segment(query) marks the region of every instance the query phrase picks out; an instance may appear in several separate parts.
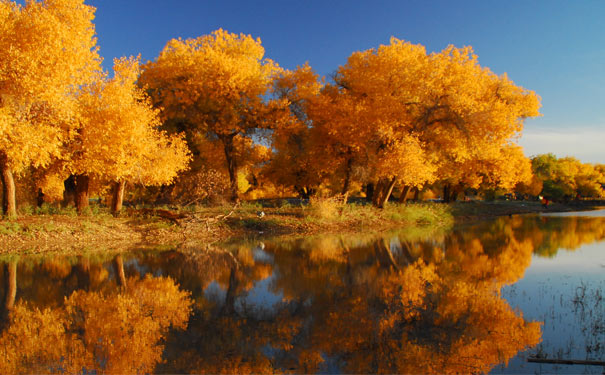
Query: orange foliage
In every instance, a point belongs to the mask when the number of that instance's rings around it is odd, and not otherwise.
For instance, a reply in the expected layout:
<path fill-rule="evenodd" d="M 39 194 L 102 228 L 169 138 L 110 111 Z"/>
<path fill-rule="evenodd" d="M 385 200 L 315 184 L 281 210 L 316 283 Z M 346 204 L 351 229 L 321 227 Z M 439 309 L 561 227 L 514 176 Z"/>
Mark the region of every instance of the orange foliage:
<path fill-rule="evenodd" d="M 24 304 L 18 304 L 10 314 L 9 321 L 0 338 L 0 372 L 7 374 L 28 372 L 37 373 L 51 373 L 64 371 L 70 373 L 95 370 L 100 373 L 116 374 L 152 372 L 161 359 L 165 337 L 170 327 L 186 329 L 192 303 L 187 293 L 179 290 L 177 285 L 169 278 L 148 278 L 141 280 L 129 279 L 129 288 L 121 293 L 108 293 L 77 291 L 65 300 L 64 307 L 43 310 L 33 309 Z"/>
<path fill-rule="evenodd" d="M 279 120 L 284 108 L 285 102 L 265 99 L 265 95 L 269 93 L 273 76 L 280 70 L 274 62 L 264 57 L 264 50 L 259 39 L 244 34 L 236 35 L 220 29 L 209 35 L 187 40 L 174 39 L 169 42 L 156 60 L 145 65 L 139 82 L 149 88 L 154 104 L 163 109 L 161 113 L 166 126 L 186 130 L 191 148 L 195 139 L 201 137 L 220 145 L 224 154 L 217 153 L 214 157 L 225 158 L 225 166 L 229 174 L 233 198 L 237 198 L 237 174 L 241 161 L 237 154 L 245 151 L 245 144 L 237 144 L 236 137 L 249 137 L 251 132 L 257 129 L 274 127 Z"/>
<path fill-rule="evenodd" d="M 170 183 L 179 172 L 187 168 L 190 154 L 181 135 L 169 135 L 156 129 L 160 125 L 158 111 L 152 108 L 150 101 L 142 89 L 136 86 L 139 70 L 138 60 L 121 58 L 114 61 L 114 76 L 111 80 L 103 77 L 83 90 L 79 97 L 81 111 L 82 125 L 72 145 L 72 156 L 70 164 L 71 173 L 95 176 L 112 181 L 122 181 L 126 180 L 147 185 L 157 185 Z"/>

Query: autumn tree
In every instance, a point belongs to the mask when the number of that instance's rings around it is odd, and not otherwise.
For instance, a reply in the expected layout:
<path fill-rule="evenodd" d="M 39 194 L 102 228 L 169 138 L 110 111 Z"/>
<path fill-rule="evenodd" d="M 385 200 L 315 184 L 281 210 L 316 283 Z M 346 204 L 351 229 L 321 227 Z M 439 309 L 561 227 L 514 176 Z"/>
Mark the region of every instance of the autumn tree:
<path fill-rule="evenodd" d="M 71 136 L 75 120 L 75 93 L 80 86 L 88 82 L 99 68 L 100 59 L 97 53 L 94 25 L 94 8 L 84 4 L 83 0 L 69 0 L 27 1 L 23 5 L 7 0 L 1 0 L 0 5 L 0 165 L 3 189 L 3 212 L 11 217 L 16 215 L 14 176 L 30 166 L 46 166 L 53 156 L 58 156 L 61 152 L 60 145 Z"/>
<path fill-rule="evenodd" d="M 554 154 L 542 154 L 532 157 L 532 168 L 535 175 L 542 181 L 543 185 L 542 194 L 554 199 L 565 199 L 575 198 L 576 196 L 599 197 L 603 195 L 603 189 L 602 185 L 604 180 L 602 166 L 584 163 L 572 157 L 557 158 Z"/>
<path fill-rule="evenodd" d="M 430 60 L 436 77 L 446 77 L 446 79 L 433 79 L 430 84 L 433 94 L 428 106 L 417 123 L 426 135 L 432 139 L 431 145 L 440 162 L 438 174 L 442 184 L 451 191 L 465 187 L 457 171 L 461 165 L 471 163 L 471 168 L 480 169 L 483 161 L 498 160 L 507 160 L 501 157 L 515 148 L 510 148 L 521 132 L 525 118 L 539 116 L 540 99 L 534 92 L 515 85 L 506 75 L 499 76 L 478 64 L 478 59 L 470 47 L 459 49 L 450 46 L 440 53 L 432 54 Z M 517 159 L 522 161 L 522 153 L 516 151 Z M 517 181 L 522 181 L 525 174 L 519 173 Z"/>
<path fill-rule="evenodd" d="M 456 181 L 455 184 L 442 183 L 443 187 L 443 199 L 446 201 L 455 201 L 458 194 L 468 188 L 480 190 L 481 192 L 500 190 L 511 192 L 520 184 L 531 185 L 533 177 L 531 167 L 531 160 L 524 155 L 522 148 L 514 144 L 510 144 L 488 155 L 481 156 L 456 163 L 456 168 L 448 172 L 448 181 Z"/>
<path fill-rule="evenodd" d="M 376 205 L 381 206 L 388 198 L 396 181 L 400 179 L 407 185 L 422 186 L 436 177 L 449 187 L 460 183 L 455 174 L 461 165 L 474 160 L 490 160 L 508 146 L 520 132 L 525 118 L 539 115 L 539 98 L 532 92 L 515 85 L 505 75 L 499 76 L 480 66 L 470 47 L 458 49 L 451 46 L 438 53 L 427 54 L 424 47 L 392 38 L 391 44 L 352 54 L 345 65 L 339 68 L 334 79 L 336 88 L 340 94 L 349 98 L 351 110 L 348 120 L 326 121 L 328 129 L 336 133 L 340 121 L 347 131 L 367 140 L 365 154 L 373 156 L 375 162 L 371 164 L 379 182 Z M 350 141 L 344 135 L 337 138 L 357 150 L 356 139 Z M 333 110 L 336 114 L 342 106 L 340 102 Z"/>
<path fill-rule="evenodd" d="M 150 100 L 145 93 L 136 83 L 139 73 L 139 64 L 136 58 L 114 60 L 114 77 L 110 79 L 104 76 L 82 90 L 78 98 L 81 112 L 81 124 L 74 139 L 70 144 L 71 157 L 68 163 L 70 171 L 76 175 L 76 186 L 78 194 L 76 198 L 76 206 L 80 212 L 88 204 L 88 181 L 90 177 L 113 182 L 113 197 L 112 212 L 118 212 L 121 208 L 125 184 L 128 181 L 144 185 L 158 185 L 170 183 L 179 172 L 187 168 L 190 157 L 185 141 L 181 135 L 169 135 L 157 129 L 160 125 L 158 111 L 152 107 Z"/>
<path fill-rule="evenodd" d="M 292 71 L 282 71 L 274 81 L 273 90 L 278 97 L 287 101 L 289 112 L 289 121 L 273 130 L 271 141 L 273 152 L 270 163 L 263 169 L 263 175 L 280 186 L 292 188 L 303 198 L 308 198 L 313 195 L 329 173 L 333 173 L 333 158 L 324 158 L 325 154 L 322 149 L 323 144 L 313 131 L 314 121 L 310 113 L 310 109 L 317 101 L 323 82 L 308 63 Z"/>
<path fill-rule="evenodd" d="M 279 71 L 278 65 L 264 56 L 264 50 L 260 40 L 244 34 L 236 35 L 220 29 L 211 34 L 194 39 L 176 39 L 169 41 L 156 60 L 145 65 L 139 82 L 147 87 L 155 105 L 162 108 L 162 118 L 167 128 L 186 132 L 188 144 L 195 156 L 198 154 L 196 139 L 206 139 L 220 144 L 223 152 L 231 186 L 231 198 L 238 200 L 237 183 L 238 170 L 241 162 L 238 158 L 238 138 L 249 138 L 256 130 L 274 127 L 284 113 L 285 105 L 283 101 L 267 99 L 274 75 Z"/>

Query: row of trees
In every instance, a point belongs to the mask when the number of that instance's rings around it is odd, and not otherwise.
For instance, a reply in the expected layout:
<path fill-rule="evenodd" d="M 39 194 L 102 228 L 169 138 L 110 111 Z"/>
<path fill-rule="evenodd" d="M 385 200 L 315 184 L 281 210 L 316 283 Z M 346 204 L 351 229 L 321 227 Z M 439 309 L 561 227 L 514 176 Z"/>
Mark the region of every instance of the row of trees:
<path fill-rule="evenodd" d="M 61 195 L 65 181 L 70 175 L 76 189 L 76 204 L 79 210 L 86 209 L 91 178 L 99 185 L 115 185 L 114 209 L 119 209 L 124 184 L 126 180 L 144 184 L 168 184 L 178 173 L 186 168 L 191 156 L 182 137 L 161 131 L 158 110 L 153 108 L 144 91 L 136 84 L 140 71 L 138 59 L 115 59 L 113 79 L 101 69 L 93 22 L 94 8 L 84 4 L 82 0 L 49 0 L 42 2 L 28 1 L 23 5 L 4 0 L 0 4 L 0 167 L 3 189 L 3 212 L 9 216 L 16 216 L 15 184 L 14 177 L 28 172 L 34 175 L 33 183 L 51 199 Z"/>
<path fill-rule="evenodd" d="M 534 195 L 540 193 L 557 200 L 566 200 L 589 197 L 589 198 L 602 197 L 605 195 L 605 164 L 593 164 L 583 163 L 572 157 L 558 158 L 552 154 L 543 154 L 532 157 L 532 170 L 534 175 L 531 189 Z"/>
<path fill-rule="evenodd" d="M 101 69 L 92 20 L 95 10 L 80 0 L 29 1 L 23 6 L 7 0 L 1 0 L 0 13 L 0 156 L 5 214 L 16 215 L 14 175 L 27 175 L 47 200 L 58 199 L 69 184 L 76 190 L 75 204 L 80 211 L 87 206 L 89 190 L 113 189 L 113 211 L 119 211 L 126 181 L 141 185 L 173 184 L 162 188 L 159 195 L 164 200 L 186 195 L 193 200 L 221 191 L 237 201 L 243 191 L 309 196 L 322 190 L 345 194 L 363 189 L 380 208 L 397 188 L 403 202 L 410 190 L 432 185 L 442 187 L 444 200 L 449 201 L 465 188 L 498 187 L 509 191 L 519 184 L 532 185 L 531 164 L 515 141 L 522 131 L 524 119 L 539 115 L 540 99 L 535 93 L 517 86 L 505 75 L 499 76 L 480 65 L 471 48 L 449 47 L 440 52 L 428 54 L 423 46 L 392 38 L 389 45 L 352 54 L 328 82 L 316 74 L 308 64 L 289 72 L 265 56 L 260 39 L 220 30 L 196 39 L 172 39 L 156 59 L 140 66 L 137 58 L 116 59 L 112 78 Z"/>
<path fill-rule="evenodd" d="M 183 131 L 194 156 L 201 161 L 197 166 L 227 165 L 231 199 L 238 199 L 238 170 L 246 168 L 253 187 L 271 184 L 307 197 L 326 187 L 332 192 L 345 194 L 364 185 L 370 185 L 375 205 L 382 207 L 397 184 L 403 192 L 439 181 L 448 199 L 465 187 L 478 187 L 484 184 L 512 189 L 518 181 L 530 181 L 532 165 L 514 141 L 521 131 L 524 119 L 539 115 L 539 97 L 532 92 L 516 86 L 505 76 L 499 76 L 480 66 L 470 47 L 459 49 L 450 46 L 441 52 L 428 54 L 424 47 L 392 38 L 390 45 L 352 54 L 346 63 L 338 69 L 329 83 L 317 75 L 308 64 L 291 71 L 281 69 L 271 60 L 264 58 L 260 41 L 245 35 L 237 35 L 218 30 L 212 34 L 195 39 L 170 41 L 157 59 L 145 65 L 138 83 L 147 88 L 155 106 L 162 107 L 163 123 L 173 131 Z M 271 146 L 269 151 L 260 145 L 263 139 Z M 206 151 L 221 149 L 224 153 Z"/>

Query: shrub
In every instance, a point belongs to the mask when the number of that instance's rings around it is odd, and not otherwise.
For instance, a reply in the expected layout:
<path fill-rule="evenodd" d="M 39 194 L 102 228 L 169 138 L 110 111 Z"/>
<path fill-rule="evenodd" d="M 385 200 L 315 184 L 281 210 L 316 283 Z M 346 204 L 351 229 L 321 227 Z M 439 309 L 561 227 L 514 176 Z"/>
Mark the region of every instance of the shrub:
<path fill-rule="evenodd" d="M 319 197 L 311 197 L 309 200 L 309 204 L 305 210 L 305 216 L 321 220 L 333 220 L 340 216 L 341 211 L 345 203 L 344 202 L 342 197 L 338 196 L 329 198 Z"/>

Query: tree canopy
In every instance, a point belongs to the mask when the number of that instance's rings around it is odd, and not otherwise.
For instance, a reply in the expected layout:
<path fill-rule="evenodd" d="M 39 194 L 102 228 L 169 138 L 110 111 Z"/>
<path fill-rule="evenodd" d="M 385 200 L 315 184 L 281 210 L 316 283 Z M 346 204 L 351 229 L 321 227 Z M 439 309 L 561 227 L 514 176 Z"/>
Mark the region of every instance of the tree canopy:
<path fill-rule="evenodd" d="M 84 0 L 51 0 L 43 2 L 27 1 L 24 6 L 8 0 L 1 0 L 0 5 L 0 166 L 4 191 L 4 202 L 3 211 L 11 216 L 16 215 L 13 173 L 18 173 L 30 166 L 47 166 L 53 157 L 60 156 L 62 143 L 73 136 L 73 130 L 77 122 L 75 93 L 83 85 L 89 83 L 99 69 L 100 59 L 97 51 L 94 24 L 94 8 L 84 4 Z"/>

